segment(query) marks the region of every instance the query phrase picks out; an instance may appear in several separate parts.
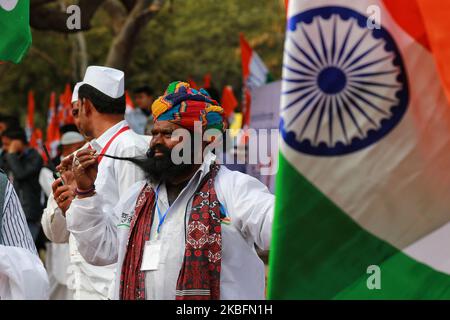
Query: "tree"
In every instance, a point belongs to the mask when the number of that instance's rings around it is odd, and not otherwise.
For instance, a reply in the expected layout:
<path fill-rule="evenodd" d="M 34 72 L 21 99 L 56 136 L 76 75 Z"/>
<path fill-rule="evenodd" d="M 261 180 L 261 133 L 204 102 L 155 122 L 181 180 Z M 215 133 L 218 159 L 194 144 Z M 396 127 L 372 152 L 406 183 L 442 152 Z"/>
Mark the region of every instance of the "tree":
<path fill-rule="evenodd" d="M 232 85 L 238 97 L 242 85 L 241 70 L 241 61 L 239 41 L 239 33 L 243 32 L 256 52 L 260 55 L 275 78 L 279 78 L 281 74 L 281 64 L 283 52 L 285 21 L 284 1 L 264 0 L 232 0 L 222 1 L 200 0 L 181 0 L 173 2 L 172 6 L 161 11 L 156 18 L 149 22 L 142 34 L 141 40 L 135 47 L 136 52 L 130 65 L 129 73 L 133 75 L 128 84 L 132 86 L 138 86 L 145 83 L 151 85 L 159 94 L 170 81 L 187 79 L 192 76 L 196 82 L 202 83 L 203 76 L 207 73 L 212 73 L 212 83 L 220 92 L 224 85 Z"/>
<path fill-rule="evenodd" d="M 105 65 L 121 69 L 126 70 L 132 54 L 133 48 L 140 32 L 145 26 L 161 9 L 165 2 L 161 0 L 79 0 L 78 4 L 81 13 L 79 29 L 69 29 L 67 26 L 68 15 L 65 10 L 66 3 L 56 0 L 31 0 L 30 7 L 30 24 L 33 29 L 44 31 L 54 31 L 64 33 L 77 33 L 91 29 L 91 22 L 94 16 L 101 6 L 105 5 L 109 13 L 118 21 L 123 21 L 114 39 L 111 44 L 107 57 L 104 63 Z M 82 50 L 80 54 L 81 60 L 80 64 L 85 66 L 87 58 L 87 54 L 82 37 L 77 36 L 78 50 Z M 80 68 L 81 73 L 84 73 L 84 69 Z"/>
<path fill-rule="evenodd" d="M 212 83 L 220 92 L 224 85 L 232 85 L 238 98 L 242 84 L 239 39 L 239 33 L 243 32 L 253 48 L 261 57 L 275 78 L 280 78 L 283 50 L 285 19 L 284 0 L 263 0 L 174 0 L 163 4 L 159 11 L 153 14 L 134 40 L 133 53 L 127 57 L 128 61 L 125 84 L 128 91 L 144 84 L 150 85 L 157 95 L 161 94 L 170 81 L 185 80 L 190 76 L 201 85 L 205 73 L 211 73 Z M 113 44 L 122 30 L 134 2 L 130 2 L 128 7 L 120 0 L 104 0 L 88 23 L 83 25 L 84 31 L 74 33 L 55 31 L 54 25 L 47 21 L 47 27 L 42 29 L 32 28 L 33 43 L 28 53 L 19 65 L 0 65 L 0 111 L 7 111 L 25 118 L 27 92 L 31 89 L 35 90 L 36 104 L 36 125 L 42 129 L 45 125 L 50 95 L 51 91 L 62 92 L 66 83 L 74 84 L 82 79 L 84 73 L 83 60 L 90 65 L 104 65 Z M 67 18 L 65 11 L 59 7 L 60 2 L 46 1 L 45 7 L 60 12 Z M 87 52 L 85 58 L 80 57 L 83 51 Z M 67 5 L 76 1 L 68 0 Z"/>

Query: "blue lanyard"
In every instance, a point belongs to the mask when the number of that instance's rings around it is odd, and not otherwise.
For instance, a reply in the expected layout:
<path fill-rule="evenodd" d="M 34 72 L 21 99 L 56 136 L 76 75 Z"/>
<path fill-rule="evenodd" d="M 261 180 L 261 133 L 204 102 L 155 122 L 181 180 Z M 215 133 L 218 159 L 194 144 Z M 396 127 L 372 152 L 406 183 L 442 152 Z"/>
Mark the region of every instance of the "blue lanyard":
<path fill-rule="evenodd" d="M 159 191 L 160 185 L 158 185 L 158 187 L 156 191 L 156 197 L 155 201 L 157 212 L 158 212 L 159 222 L 157 230 L 157 236 L 159 235 L 160 231 L 160 229 L 166 217 L 169 210 L 170 210 L 170 205 L 169 208 L 165 211 L 164 215 L 162 215 L 160 209 L 158 205 Z"/>

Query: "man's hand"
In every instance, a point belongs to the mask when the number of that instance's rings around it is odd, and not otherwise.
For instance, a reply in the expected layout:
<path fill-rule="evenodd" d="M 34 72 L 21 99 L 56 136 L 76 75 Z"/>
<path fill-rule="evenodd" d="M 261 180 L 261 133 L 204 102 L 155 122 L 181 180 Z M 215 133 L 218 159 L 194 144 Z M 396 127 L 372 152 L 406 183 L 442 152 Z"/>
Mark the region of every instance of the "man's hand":
<path fill-rule="evenodd" d="M 73 185 L 62 185 L 62 181 L 60 177 L 54 181 L 52 185 L 53 195 L 54 198 L 57 203 L 59 208 L 62 210 L 64 216 L 70 205 L 75 196 L 75 186 Z"/>
<path fill-rule="evenodd" d="M 72 170 L 66 170 L 62 172 L 61 173 L 61 178 L 63 179 L 64 183 L 64 184 L 73 186 L 74 190 L 77 187 L 76 182 L 74 176 L 74 174 Z"/>
<path fill-rule="evenodd" d="M 91 189 L 94 185 L 97 175 L 98 169 L 98 165 L 97 158 L 95 155 L 95 150 L 85 149 L 78 152 L 77 153 L 73 162 L 73 167 L 72 169 L 77 186 L 79 190 L 87 190 Z"/>
<path fill-rule="evenodd" d="M 8 153 L 17 153 L 23 150 L 23 145 L 22 141 L 18 140 L 12 140 L 8 149 Z"/>
<path fill-rule="evenodd" d="M 61 174 L 65 174 L 63 173 L 67 171 L 72 171 L 72 165 L 74 157 L 74 155 L 72 154 L 63 159 L 61 162 L 56 168 Z"/>

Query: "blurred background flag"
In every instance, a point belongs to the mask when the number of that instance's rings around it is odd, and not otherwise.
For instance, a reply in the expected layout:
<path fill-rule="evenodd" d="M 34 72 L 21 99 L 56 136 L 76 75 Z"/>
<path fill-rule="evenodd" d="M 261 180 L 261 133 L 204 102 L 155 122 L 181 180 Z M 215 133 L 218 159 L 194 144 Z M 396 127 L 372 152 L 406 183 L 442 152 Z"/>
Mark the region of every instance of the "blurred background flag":
<path fill-rule="evenodd" d="M 232 86 L 228 85 L 223 88 L 222 92 L 221 101 L 221 106 L 222 106 L 224 110 L 224 114 L 227 119 L 233 113 L 234 109 L 238 106 L 238 102 L 234 94 Z"/>
<path fill-rule="evenodd" d="M 71 102 L 72 94 L 71 88 L 70 84 L 66 84 L 65 88 L 64 93 L 60 95 L 60 99 L 59 104 L 58 111 L 59 127 L 70 124 L 74 124 L 74 119 L 73 119 Z"/>
<path fill-rule="evenodd" d="M 27 135 L 27 139 L 30 141 L 32 134 L 34 130 L 34 124 L 35 104 L 34 94 L 31 90 L 28 92 L 27 113 L 27 117 L 26 121 L 25 130 Z"/>
<path fill-rule="evenodd" d="M 427 14 L 433 5 L 425 5 L 426 1 L 393 0 L 377 1 L 306 0 L 289 2 L 284 55 L 280 110 L 280 150 L 276 189 L 276 204 L 269 272 L 269 297 L 273 299 L 450 299 L 450 260 L 445 243 L 450 243 L 450 198 L 448 194 L 450 187 L 450 109 L 439 76 L 441 72 L 435 37 L 448 32 L 447 24 L 428 23 Z M 367 19 L 379 10 L 379 21 Z"/>
<path fill-rule="evenodd" d="M 201 89 L 200 88 L 191 76 L 189 76 L 188 80 L 187 80 L 191 88 L 199 90 L 197 89 Z"/>
<path fill-rule="evenodd" d="M 209 73 L 205 74 L 203 80 L 203 84 L 202 88 L 207 89 L 209 89 L 211 86 L 211 75 L 212 74 Z"/>
<path fill-rule="evenodd" d="M 35 128 L 31 136 L 29 146 L 36 149 L 40 154 L 44 161 L 44 163 L 47 163 L 48 160 L 44 150 L 43 147 L 43 137 L 42 130 L 38 128 Z"/>
<path fill-rule="evenodd" d="M 125 113 L 128 114 L 132 112 L 135 108 L 132 100 L 130 96 L 129 95 L 128 91 L 125 92 L 126 104 L 126 108 Z"/>
<path fill-rule="evenodd" d="M 251 90 L 261 86 L 271 81 L 272 77 L 267 67 L 259 56 L 251 47 L 241 32 L 240 37 L 241 59 L 242 66 L 243 86 L 243 103 L 244 125 L 249 125 L 250 118 L 251 98 Z"/>
<path fill-rule="evenodd" d="M 56 103 L 56 93 L 52 91 L 50 99 L 47 122 L 46 141 L 46 145 L 51 157 L 53 158 L 56 157 L 58 153 L 57 150 L 59 143 L 60 137 L 59 124 L 59 120 L 58 111 Z"/>
<path fill-rule="evenodd" d="M 31 33 L 29 23 L 29 11 L 30 1 L 6 0 L 0 0 L 0 61 L 10 61 L 15 63 L 19 63 L 27 51 L 31 43 Z"/>

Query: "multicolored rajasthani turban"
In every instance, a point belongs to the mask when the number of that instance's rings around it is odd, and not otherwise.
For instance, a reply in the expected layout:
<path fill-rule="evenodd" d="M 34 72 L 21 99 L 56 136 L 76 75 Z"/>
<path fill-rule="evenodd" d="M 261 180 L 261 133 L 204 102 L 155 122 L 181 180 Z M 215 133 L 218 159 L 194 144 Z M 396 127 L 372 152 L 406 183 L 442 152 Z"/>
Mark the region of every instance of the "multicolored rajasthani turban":
<path fill-rule="evenodd" d="M 224 131 L 223 109 L 217 102 L 211 98 L 206 90 L 202 89 L 198 90 L 191 88 L 188 83 L 177 81 L 170 84 L 163 95 L 158 98 L 152 105 L 152 113 L 155 121 L 169 121 L 192 131 L 194 128 L 194 121 L 201 121 L 203 129 L 209 129 L 214 128 Z"/>

